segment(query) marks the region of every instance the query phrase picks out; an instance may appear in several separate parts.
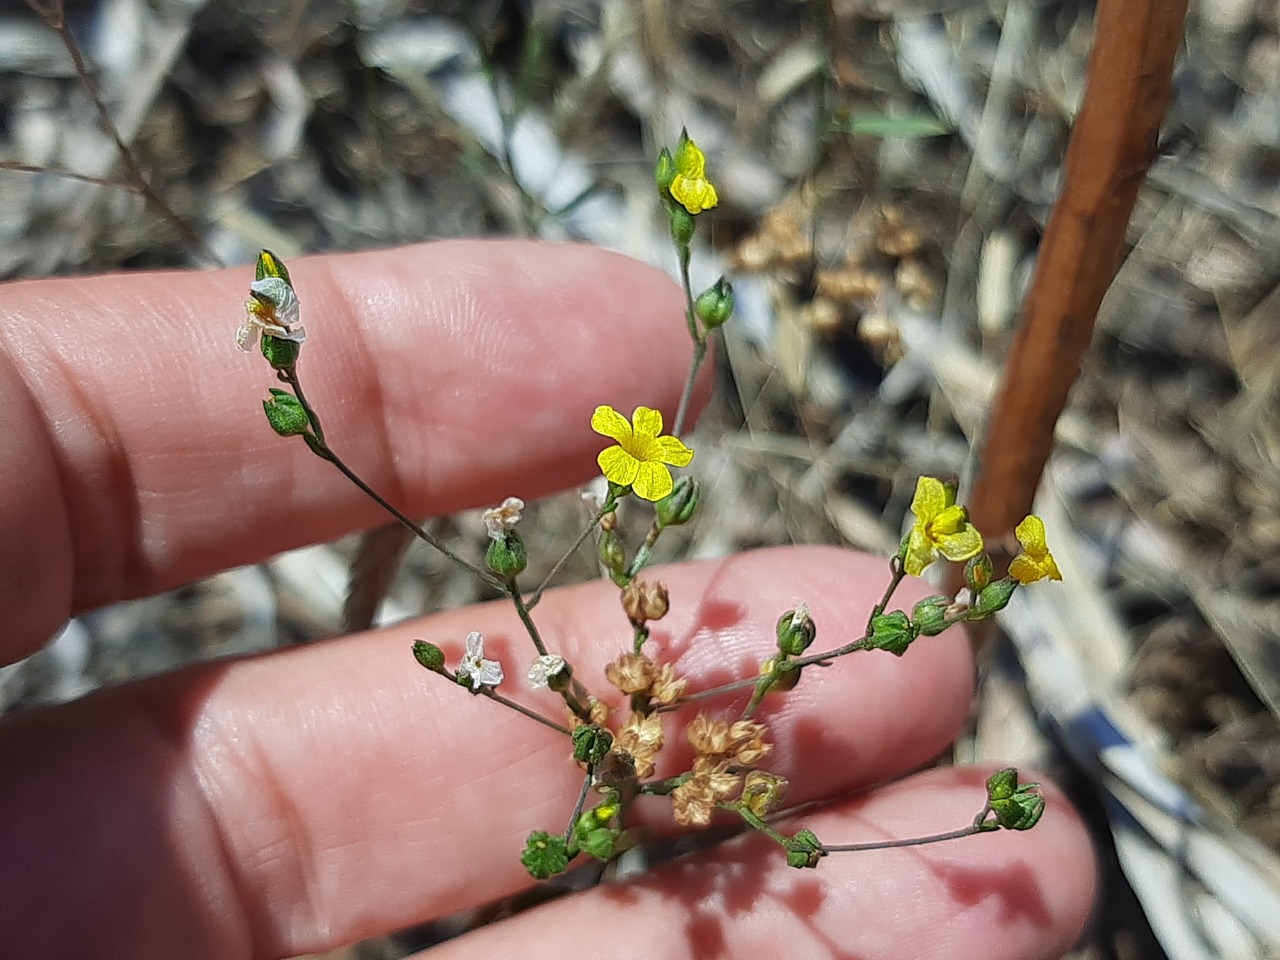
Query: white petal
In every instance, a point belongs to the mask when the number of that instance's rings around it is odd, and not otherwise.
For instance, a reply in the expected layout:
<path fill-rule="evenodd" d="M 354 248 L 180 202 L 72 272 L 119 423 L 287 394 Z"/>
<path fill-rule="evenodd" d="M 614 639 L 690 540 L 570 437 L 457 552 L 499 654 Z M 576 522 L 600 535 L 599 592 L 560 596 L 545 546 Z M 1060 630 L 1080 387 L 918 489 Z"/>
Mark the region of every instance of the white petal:
<path fill-rule="evenodd" d="M 467 635 L 466 641 L 467 659 L 478 659 L 483 657 L 484 647 L 484 642 L 483 635 L 477 631 L 473 631 Z"/>
<path fill-rule="evenodd" d="M 247 321 L 237 330 L 236 337 L 236 343 L 239 349 L 244 352 L 251 352 L 258 341 L 259 335 L 259 324 L 251 321 Z"/>
<path fill-rule="evenodd" d="M 478 674 L 473 675 L 473 680 L 479 681 L 473 686 L 497 686 L 504 678 L 504 672 L 499 662 L 491 660 L 482 660 Z"/>

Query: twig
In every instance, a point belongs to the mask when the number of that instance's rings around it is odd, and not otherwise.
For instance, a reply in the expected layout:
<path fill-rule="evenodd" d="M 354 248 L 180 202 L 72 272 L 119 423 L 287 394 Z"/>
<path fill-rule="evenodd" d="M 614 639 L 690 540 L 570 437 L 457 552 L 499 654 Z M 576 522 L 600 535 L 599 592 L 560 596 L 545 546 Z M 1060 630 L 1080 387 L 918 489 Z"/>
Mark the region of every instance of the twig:
<path fill-rule="evenodd" d="M 1173 60 L 1182 36 L 1188 0 L 1101 0 L 1097 8 L 1094 43 L 1084 100 L 1072 131 L 1064 164 L 1064 184 L 1040 245 L 1036 270 L 992 412 L 969 505 L 975 524 L 996 544 L 1029 512 L 1053 442 L 1054 429 L 1091 338 L 1098 308 L 1122 260 L 1127 224 L 1156 147 L 1160 124 L 1169 99 Z"/>

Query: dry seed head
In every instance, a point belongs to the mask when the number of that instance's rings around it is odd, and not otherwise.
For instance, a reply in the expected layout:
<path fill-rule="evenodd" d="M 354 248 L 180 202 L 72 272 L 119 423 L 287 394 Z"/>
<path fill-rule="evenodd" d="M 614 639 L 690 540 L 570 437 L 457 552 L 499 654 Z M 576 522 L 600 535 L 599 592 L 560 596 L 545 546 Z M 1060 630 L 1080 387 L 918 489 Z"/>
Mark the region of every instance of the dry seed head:
<path fill-rule="evenodd" d="M 656 670 L 655 666 L 649 658 L 639 654 L 628 652 L 622 654 L 613 662 L 606 666 L 605 671 L 608 682 L 625 694 L 630 695 L 648 693 Z"/>

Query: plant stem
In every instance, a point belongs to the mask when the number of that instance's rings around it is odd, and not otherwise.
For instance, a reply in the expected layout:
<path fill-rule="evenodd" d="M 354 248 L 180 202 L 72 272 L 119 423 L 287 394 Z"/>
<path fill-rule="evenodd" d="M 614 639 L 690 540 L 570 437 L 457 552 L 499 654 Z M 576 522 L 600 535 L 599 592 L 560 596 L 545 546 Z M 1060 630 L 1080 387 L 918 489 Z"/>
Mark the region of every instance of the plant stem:
<path fill-rule="evenodd" d="M 518 614 L 540 656 L 548 656 L 548 651 L 524 601 L 515 576 L 506 577 L 504 588 L 512 600 Z"/>
<path fill-rule="evenodd" d="M 280 380 L 289 385 L 310 421 L 314 433 L 306 436 L 309 446 L 316 455 L 332 464 L 351 482 L 417 537 L 430 545 L 450 560 L 472 573 L 489 586 L 499 589 L 505 588 L 503 582 L 490 573 L 462 557 L 441 540 L 405 515 L 355 473 L 326 443 L 322 424 L 316 412 L 307 399 L 297 376 L 295 367 L 278 371 Z"/>
<path fill-rule="evenodd" d="M 827 853 L 868 851 L 901 848 L 942 842 L 971 836 L 982 832 L 975 823 L 962 828 L 944 833 L 920 837 L 895 840 L 837 845 L 823 844 L 822 850 Z"/>
<path fill-rule="evenodd" d="M 570 843 L 577 821 L 583 810 L 593 779 L 593 765 L 588 764 L 588 768 L 577 800 L 564 835 L 565 842 Z"/>
<path fill-rule="evenodd" d="M 532 610 L 540 601 L 545 591 L 554 579 L 591 534 L 604 516 L 616 507 L 616 500 L 610 498 L 594 515 L 589 523 L 556 563 L 544 579 L 529 597 L 525 604 L 526 610 Z"/>
<path fill-rule="evenodd" d="M 686 322 L 693 345 L 690 367 L 681 396 L 671 434 L 678 437 L 683 433 L 699 369 L 705 358 L 707 349 L 705 332 L 699 332 L 689 271 L 690 252 L 687 245 L 679 250 L 681 280 L 686 302 Z"/>

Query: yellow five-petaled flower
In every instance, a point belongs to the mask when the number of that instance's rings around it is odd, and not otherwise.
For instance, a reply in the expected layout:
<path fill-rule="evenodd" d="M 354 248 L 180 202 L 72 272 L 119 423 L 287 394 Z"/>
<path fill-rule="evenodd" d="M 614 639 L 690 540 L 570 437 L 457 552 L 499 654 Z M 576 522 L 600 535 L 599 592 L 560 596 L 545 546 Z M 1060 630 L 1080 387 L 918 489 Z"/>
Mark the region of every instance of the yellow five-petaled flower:
<path fill-rule="evenodd" d="M 904 570 L 910 575 L 917 576 L 940 555 L 953 562 L 968 560 L 982 551 L 984 545 L 981 535 L 969 520 L 967 510 L 954 502 L 954 490 L 935 478 L 923 476 L 919 478 L 911 506 L 915 521 L 909 535 L 903 559 Z"/>
<path fill-rule="evenodd" d="M 705 155 L 695 142 L 683 136 L 674 158 L 676 173 L 669 187 L 670 195 L 691 214 L 695 215 L 718 204 L 718 196 L 714 186 L 706 177 L 705 171 L 706 159 Z"/>
<path fill-rule="evenodd" d="M 1015 530 L 1016 537 L 1024 550 L 1011 561 L 1008 571 L 1010 575 L 1024 585 L 1044 579 L 1062 580 L 1062 576 L 1051 553 L 1047 547 L 1044 522 L 1037 515 L 1029 515 L 1019 523 Z"/>
<path fill-rule="evenodd" d="M 599 453 L 598 463 L 606 479 L 620 486 L 630 486 L 639 497 L 656 502 L 671 492 L 674 483 L 668 465 L 683 467 L 691 461 L 694 452 L 674 436 L 661 436 L 663 421 L 660 411 L 642 406 L 636 408 L 630 422 L 611 406 L 603 405 L 596 408 L 591 420 L 593 430 L 618 442 Z"/>

